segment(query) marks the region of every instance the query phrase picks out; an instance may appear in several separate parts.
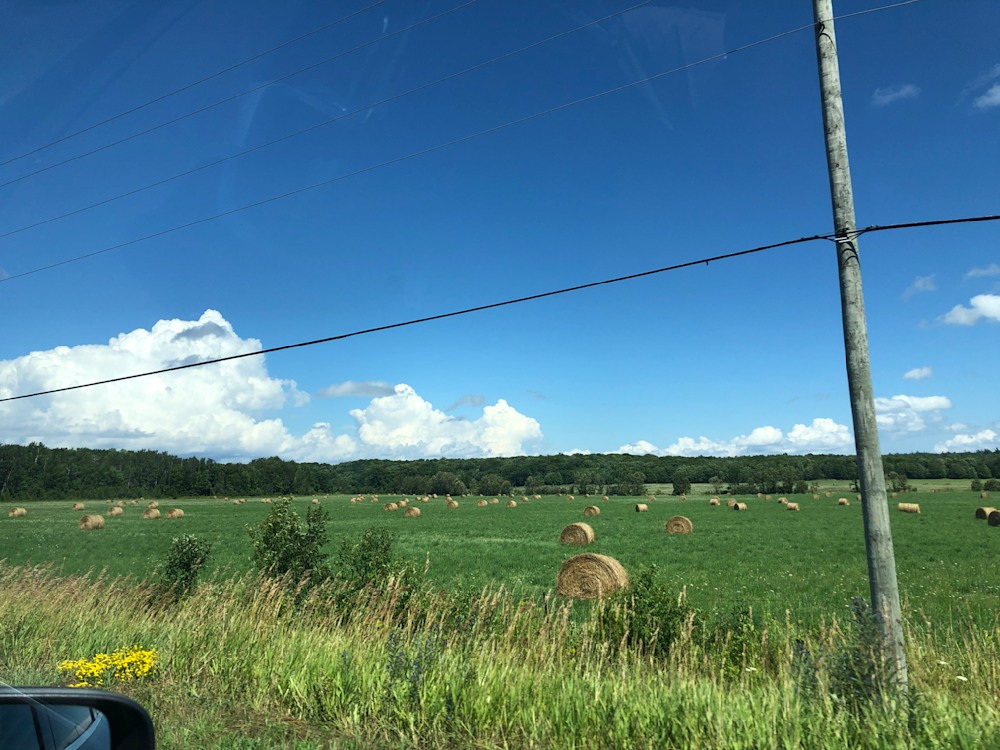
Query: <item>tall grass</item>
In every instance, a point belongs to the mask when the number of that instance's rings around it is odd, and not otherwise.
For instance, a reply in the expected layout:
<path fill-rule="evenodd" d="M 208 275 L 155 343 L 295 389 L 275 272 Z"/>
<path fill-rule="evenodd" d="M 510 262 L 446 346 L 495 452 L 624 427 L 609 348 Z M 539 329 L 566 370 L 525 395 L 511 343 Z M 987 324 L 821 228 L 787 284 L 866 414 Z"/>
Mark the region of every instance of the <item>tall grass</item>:
<path fill-rule="evenodd" d="M 121 686 L 151 709 L 161 747 L 288 747 L 833 748 L 994 748 L 1000 746 L 1000 633 L 960 621 L 931 624 L 918 619 L 906 624 L 912 688 L 908 697 L 856 704 L 836 686 L 841 658 L 850 645 L 850 625 L 836 621 L 806 630 L 790 622 L 755 621 L 752 616 L 712 624 L 689 613 L 677 619 L 667 647 L 655 647 L 660 641 L 608 640 L 600 625 L 609 607 L 629 606 L 624 602 L 589 607 L 557 599 L 519 600 L 500 588 L 447 595 L 429 588 L 407 593 L 398 585 L 344 596 L 332 583 L 297 598 L 283 582 L 248 576 L 210 581 L 177 603 L 160 603 L 153 590 L 128 579 L 98 576 L 61 578 L 36 568 L 0 568 L 0 674 L 7 683 L 57 683 L 59 662 L 133 645 L 157 650 L 157 670 L 146 680 Z"/>

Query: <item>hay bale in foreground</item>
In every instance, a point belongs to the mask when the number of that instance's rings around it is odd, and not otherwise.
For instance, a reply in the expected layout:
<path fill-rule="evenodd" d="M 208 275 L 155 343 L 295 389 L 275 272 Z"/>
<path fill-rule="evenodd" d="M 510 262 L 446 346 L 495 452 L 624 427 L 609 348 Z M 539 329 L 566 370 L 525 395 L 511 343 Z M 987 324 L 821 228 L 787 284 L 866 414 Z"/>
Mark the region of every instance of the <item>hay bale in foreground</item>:
<path fill-rule="evenodd" d="M 629 583 L 628 573 L 622 565 L 612 557 L 597 554 L 586 553 L 572 557 L 565 562 L 557 577 L 557 593 L 564 596 L 586 599 L 595 599 L 607 596 L 627 587 Z"/>
<path fill-rule="evenodd" d="M 143 513 L 143 519 L 160 519 L 160 510 L 153 508 L 147 508 Z"/>
<path fill-rule="evenodd" d="M 416 507 L 410 507 L 405 509 L 403 515 L 408 518 L 419 517 L 421 514 L 421 510 Z"/>
<path fill-rule="evenodd" d="M 456 509 L 460 506 L 459 505 L 456 501 L 452 500 L 447 502 L 447 508 L 452 510 Z"/>
<path fill-rule="evenodd" d="M 84 503 L 80 502 L 76 502 L 72 504 L 72 510 L 75 511 L 80 511 L 85 509 L 85 507 Z"/>
<path fill-rule="evenodd" d="M 635 511 L 638 513 L 643 513 L 648 512 L 648 505 L 643 503 L 637 503 L 635 506 Z"/>
<path fill-rule="evenodd" d="M 678 515 L 672 517 L 667 521 L 665 526 L 667 533 L 674 534 L 689 534 L 693 532 L 693 523 L 686 517 Z"/>
<path fill-rule="evenodd" d="M 736 511 L 747 511 L 748 507 L 746 503 L 737 502 L 731 507 Z"/>
<path fill-rule="evenodd" d="M 167 519 L 178 519 L 183 518 L 185 514 L 183 510 L 178 508 L 173 508 L 168 510 L 166 516 Z"/>
<path fill-rule="evenodd" d="M 575 546 L 585 546 L 594 542 L 595 538 L 595 533 L 593 529 L 589 524 L 578 522 L 569 525 L 562 530 L 559 540 L 560 544 Z"/>
<path fill-rule="evenodd" d="M 709 502 L 710 506 L 720 506 L 721 502 L 719 498 L 711 498 Z"/>
<path fill-rule="evenodd" d="M 850 505 L 850 501 L 846 498 L 841 497 L 843 498 L 839 498 L 838 502 L 838 506 L 848 506 Z"/>
<path fill-rule="evenodd" d="M 988 515 L 987 520 L 989 526 L 1000 526 L 1000 510 L 994 510 Z"/>
<path fill-rule="evenodd" d="M 105 519 L 99 515 L 83 515 L 79 522 L 79 528 L 82 530 L 97 530 L 105 528 Z"/>
<path fill-rule="evenodd" d="M 899 511 L 903 512 L 910 513 L 920 514 L 920 505 L 916 503 L 899 503 L 897 507 Z"/>
<path fill-rule="evenodd" d="M 383 509 L 390 512 L 398 510 L 399 507 L 397 503 L 393 502 L 389 502 L 384 505 Z"/>
<path fill-rule="evenodd" d="M 120 507 L 113 507 L 108 510 L 108 515 L 112 517 L 123 516 L 124 510 Z"/>
<path fill-rule="evenodd" d="M 976 509 L 975 514 L 975 518 L 984 520 L 988 518 L 993 511 L 997 510 L 993 507 L 985 506 Z"/>
<path fill-rule="evenodd" d="M 792 502 L 788 502 L 786 505 L 786 510 L 793 511 L 799 511 L 800 507 L 798 503 Z"/>
<path fill-rule="evenodd" d="M 22 507 L 14 507 L 9 511 L 8 516 L 12 518 L 23 517 L 27 515 L 27 510 Z"/>
<path fill-rule="evenodd" d="M 585 516 L 590 517 L 595 517 L 600 515 L 601 510 L 598 506 L 590 505 L 585 508 L 583 512 Z"/>
<path fill-rule="evenodd" d="M 516 508 L 517 506 L 517 502 L 513 500 L 509 500 L 506 504 L 507 509 L 508 508 Z"/>

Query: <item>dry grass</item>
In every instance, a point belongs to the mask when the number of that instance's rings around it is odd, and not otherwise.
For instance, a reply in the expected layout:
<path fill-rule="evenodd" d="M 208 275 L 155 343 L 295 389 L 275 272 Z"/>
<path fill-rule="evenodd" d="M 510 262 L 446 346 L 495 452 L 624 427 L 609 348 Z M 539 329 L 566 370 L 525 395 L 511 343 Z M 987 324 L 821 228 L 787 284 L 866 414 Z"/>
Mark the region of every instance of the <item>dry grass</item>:
<path fill-rule="evenodd" d="M 899 503 L 897 507 L 899 511 L 907 513 L 911 513 L 920 514 L 920 505 L 916 503 Z"/>
<path fill-rule="evenodd" d="M 595 533 L 592 527 L 588 524 L 580 522 L 571 524 L 564 528 L 561 533 L 559 540 L 560 544 L 575 546 L 585 546 L 594 542 L 595 538 Z"/>
<path fill-rule="evenodd" d="M 8 516 L 12 518 L 23 517 L 27 515 L 27 510 L 22 507 L 14 507 L 9 511 Z"/>
<path fill-rule="evenodd" d="M 635 506 L 635 511 L 638 513 L 643 513 L 648 512 L 648 505 L 643 503 L 637 503 Z"/>
<path fill-rule="evenodd" d="M 668 534 L 691 534 L 693 531 L 693 523 L 685 516 L 676 515 L 667 520 L 665 527 Z"/>
<path fill-rule="evenodd" d="M 155 508 L 147 508 L 143 513 L 143 519 L 160 519 L 160 511 Z"/>
<path fill-rule="evenodd" d="M 166 516 L 167 519 L 178 519 L 183 518 L 185 514 L 183 510 L 178 508 L 173 508 L 168 510 Z"/>
<path fill-rule="evenodd" d="M 99 530 L 105 528 L 105 519 L 99 515 L 85 515 L 80 518 L 79 527 L 82 530 Z"/>
<path fill-rule="evenodd" d="M 571 558 L 565 562 L 557 577 L 556 588 L 559 595 L 585 599 L 598 599 L 612 594 L 629 585 L 629 576 L 624 567 L 615 558 L 597 554 L 585 553 Z"/>
<path fill-rule="evenodd" d="M 586 507 L 583 512 L 585 516 L 590 517 L 595 517 L 600 515 L 601 509 L 597 506 L 592 505 Z"/>

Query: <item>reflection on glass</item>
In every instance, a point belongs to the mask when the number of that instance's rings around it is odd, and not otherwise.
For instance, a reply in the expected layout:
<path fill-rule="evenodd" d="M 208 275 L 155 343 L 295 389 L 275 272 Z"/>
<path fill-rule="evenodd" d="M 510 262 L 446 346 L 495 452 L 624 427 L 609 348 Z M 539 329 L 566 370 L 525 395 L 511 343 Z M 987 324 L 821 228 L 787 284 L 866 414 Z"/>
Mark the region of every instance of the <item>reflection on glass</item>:
<path fill-rule="evenodd" d="M 49 706 L 37 703 L 0 705 L 0 748 L 15 748 L 26 750 L 110 750 L 110 728 L 106 718 L 101 712 L 89 707 L 68 705 Z"/>

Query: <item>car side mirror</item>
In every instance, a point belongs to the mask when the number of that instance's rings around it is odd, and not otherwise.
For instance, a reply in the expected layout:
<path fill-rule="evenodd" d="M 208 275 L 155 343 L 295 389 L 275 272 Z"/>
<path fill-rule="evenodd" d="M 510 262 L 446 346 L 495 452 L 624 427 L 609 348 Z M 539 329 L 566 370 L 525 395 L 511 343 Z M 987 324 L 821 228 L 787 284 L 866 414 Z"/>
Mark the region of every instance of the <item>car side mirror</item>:
<path fill-rule="evenodd" d="M 151 718 L 144 708 L 134 700 L 115 693 L 92 689 L 0 686 L 0 748 L 15 748 L 29 750 L 154 750 L 155 736 Z"/>

